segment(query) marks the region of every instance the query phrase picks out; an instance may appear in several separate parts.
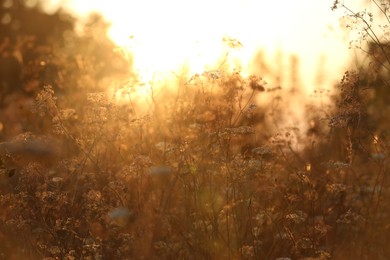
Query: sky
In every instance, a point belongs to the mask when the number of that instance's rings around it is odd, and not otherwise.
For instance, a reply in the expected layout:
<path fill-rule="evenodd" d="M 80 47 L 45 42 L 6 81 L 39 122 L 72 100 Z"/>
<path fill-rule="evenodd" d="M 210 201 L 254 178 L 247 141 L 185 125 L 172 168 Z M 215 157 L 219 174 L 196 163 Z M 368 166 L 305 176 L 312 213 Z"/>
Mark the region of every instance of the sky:
<path fill-rule="evenodd" d="M 345 14 L 345 10 L 331 10 L 334 0 L 144 0 L 41 0 L 44 4 L 44 9 L 50 14 L 61 8 L 78 18 L 78 28 L 82 33 L 82 26 L 90 13 L 100 13 L 110 25 L 108 35 L 121 49 L 131 54 L 133 67 L 128 69 L 138 74 L 143 87 L 165 91 L 165 87 L 157 89 L 161 80 L 174 90 L 177 78 L 185 66 L 188 77 L 205 71 L 218 69 L 222 58 L 228 53 L 226 61 L 230 68 L 246 76 L 254 74 L 263 78 L 268 83 L 267 88 L 280 87 L 284 90 L 282 96 L 283 116 L 280 120 L 284 126 L 294 125 L 300 129 L 307 129 L 306 106 L 310 104 L 321 104 L 332 102 L 325 96 L 319 103 L 312 99 L 315 90 L 332 90 L 341 79 L 345 71 L 350 69 L 356 50 L 349 49 L 349 42 L 356 36 L 345 30 L 345 22 L 341 19 Z M 344 0 L 347 6 L 359 11 L 362 7 L 359 3 L 366 0 Z M 263 106 L 271 105 L 272 97 L 260 95 L 255 102 Z M 148 91 L 141 92 L 140 96 L 136 98 L 137 102 L 148 102 Z M 229 49 L 223 39 L 238 43 L 241 48 Z"/>
<path fill-rule="evenodd" d="M 270 68 L 288 80 L 280 83 L 288 86 L 290 56 L 295 55 L 299 61 L 300 84 L 309 92 L 319 88 L 329 88 L 342 77 L 343 73 L 349 66 L 349 60 L 352 54 L 348 47 L 349 38 L 340 23 L 341 11 L 331 11 L 333 0 L 281 0 L 277 1 L 253 0 L 160 0 L 127 1 L 112 0 L 45 0 L 45 10 L 52 12 L 61 7 L 79 18 L 82 23 L 91 12 L 99 12 L 111 25 L 109 35 L 117 44 L 131 51 L 134 55 L 136 68 L 147 78 L 156 71 L 162 72 L 177 71 L 185 64 L 189 64 L 191 73 L 198 73 L 213 67 L 220 56 L 228 51 L 222 40 L 224 38 L 237 39 L 242 45 L 241 49 L 230 52 L 230 56 L 237 69 L 245 74 L 258 73 L 252 61 L 256 53 L 262 52 Z M 319 74 L 326 75 L 319 81 Z"/>
<path fill-rule="evenodd" d="M 254 102 L 262 107 L 273 106 L 272 101 L 277 97 L 283 107 L 283 117 L 284 125 L 295 125 L 304 130 L 308 105 L 332 104 L 331 97 L 326 90 L 332 91 L 342 78 L 345 72 L 353 67 L 352 63 L 356 50 L 350 49 L 349 43 L 357 35 L 347 33 L 345 21 L 341 19 L 346 13 L 345 9 L 331 11 L 334 0 L 137 0 L 25 0 L 31 7 L 38 1 L 45 12 L 54 13 L 60 9 L 70 13 L 77 21 L 76 30 L 82 33 L 83 23 L 89 22 L 89 16 L 94 13 L 100 14 L 109 25 L 108 35 L 122 53 L 130 53 L 131 59 L 131 75 L 138 74 L 134 84 L 134 77 L 122 84 L 113 81 L 105 86 L 108 94 L 115 97 L 120 104 L 129 104 L 135 100 L 143 113 L 150 109 L 150 105 L 160 93 L 168 94 L 177 93 L 184 79 L 206 71 L 219 69 L 221 64 L 228 64 L 231 70 L 240 72 L 244 77 L 254 74 L 269 83 L 265 87 L 286 90 L 275 93 L 265 92 L 270 95 L 257 95 Z M 374 7 L 367 4 L 367 0 L 340 0 L 353 10 L 359 11 L 363 9 L 362 1 L 369 12 Z M 129 89 L 138 96 L 129 98 L 121 93 L 129 93 Z M 313 99 L 316 91 L 320 91 L 321 100 Z M 225 43 L 235 43 L 237 48 L 231 48 Z M 155 95 L 151 103 L 151 92 Z"/>

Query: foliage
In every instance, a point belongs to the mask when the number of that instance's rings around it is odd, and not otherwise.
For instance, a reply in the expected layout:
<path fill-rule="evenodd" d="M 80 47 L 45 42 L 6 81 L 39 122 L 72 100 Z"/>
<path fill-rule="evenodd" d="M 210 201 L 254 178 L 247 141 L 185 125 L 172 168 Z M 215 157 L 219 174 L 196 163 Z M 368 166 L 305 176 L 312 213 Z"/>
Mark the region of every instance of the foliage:
<path fill-rule="evenodd" d="M 308 131 L 292 126 L 277 128 L 272 123 L 282 115 L 271 106 L 267 107 L 257 103 L 258 98 L 284 91 L 271 88 L 258 76 L 243 77 L 239 72 L 226 70 L 206 71 L 179 82 L 173 94 L 156 94 L 154 86 L 149 86 L 149 103 L 139 103 L 136 88 L 142 85 L 134 76 L 125 74 L 121 67 L 131 65 L 114 53 L 97 20 L 92 20 L 86 36 L 69 35 L 66 42 L 53 44 L 52 59 L 59 68 L 55 84 L 44 84 L 36 93 L 28 131 L 0 144 L 1 171 L 0 180 L 0 259 L 319 259 L 387 259 L 390 255 L 388 246 L 390 204 L 385 199 L 389 194 L 389 150 L 386 120 L 382 117 L 373 117 L 372 113 L 387 106 L 367 93 L 367 79 L 364 73 L 347 71 L 337 87 L 333 108 L 316 105 L 308 108 L 306 112 Z M 117 96 L 105 90 L 111 82 L 129 102 L 117 102 Z M 235 39 L 225 39 L 234 47 L 241 45 Z"/>

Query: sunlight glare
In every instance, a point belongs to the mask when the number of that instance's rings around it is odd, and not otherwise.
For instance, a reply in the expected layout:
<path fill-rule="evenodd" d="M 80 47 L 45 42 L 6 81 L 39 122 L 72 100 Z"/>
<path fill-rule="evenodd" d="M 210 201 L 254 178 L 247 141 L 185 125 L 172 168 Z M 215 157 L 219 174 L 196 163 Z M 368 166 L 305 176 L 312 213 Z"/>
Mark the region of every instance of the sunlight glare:
<path fill-rule="evenodd" d="M 232 68 L 245 73 L 253 73 L 250 68 L 252 60 L 259 48 L 271 54 L 281 49 L 287 58 L 291 53 L 299 56 L 304 88 L 313 89 L 319 57 L 326 57 L 324 68 L 326 74 L 330 70 L 339 72 L 343 67 L 347 58 L 346 47 L 339 29 L 338 18 L 330 9 L 331 2 L 324 1 L 300 0 L 296 1 L 218 0 L 211 1 L 203 0 L 192 1 L 164 0 L 127 1 L 126 3 L 118 1 L 88 0 L 70 0 L 65 2 L 64 8 L 76 13 L 82 17 L 91 12 L 99 12 L 111 24 L 109 35 L 118 45 L 132 53 L 134 62 L 134 70 L 140 74 L 145 81 L 151 81 L 157 74 L 168 75 L 172 73 L 179 75 L 183 72 L 183 65 L 189 74 L 199 73 L 205 70 L 217 68 L 228 51 L 222 40 L 225 36 L 239 40 L 244 47 L 235 51 L 234 57 L 229 56 Z M 330 81 L 340 77 L 336 74 Z M 267 55 L 271 60 L 273 55 Z M 268 63 L 274 62 L 269 59 Z"/>

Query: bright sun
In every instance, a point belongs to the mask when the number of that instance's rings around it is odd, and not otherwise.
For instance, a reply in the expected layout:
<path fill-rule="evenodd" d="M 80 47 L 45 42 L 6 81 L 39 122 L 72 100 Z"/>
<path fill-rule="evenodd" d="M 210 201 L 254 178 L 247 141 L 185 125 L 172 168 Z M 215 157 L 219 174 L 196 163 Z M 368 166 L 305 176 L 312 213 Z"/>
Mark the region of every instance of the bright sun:
<path fill-rule="evenodd" d="M 348 45 L 343 38 L 343 34 L 338 21 L 339 16 L 330 10 L 331 1 L 295 0 L 282 0 L 278 1 L 260 0 L 147 0 L 140 1 L 72 0 L 62 1 L 58 0 L 50 2 L 70 11 L 82 20 L 91 12 L 98 12 L 111 24 L 109 35 L 118 46 L 131 53 L 134 63 L 133 68 L 145 83 L 174 75 L 201 73 L 205 70 L 218 69 L 222 62 L 245 75 L 253 73 L 263 74 L 253 63 L 254 57 L 259 50 L 263 51 L 265 61 L 278 76 L 281 84 L 288 89 L 291 79 L 289 69 L 292 54 L 299 59 L 300 85 L 310 92 L 315 88 L 328 87 L 338 80 L 346 66 Z M 223 39 L 238 40 L 243 47 L 231 50 Z M 322 75 L 334 75 L 319 82 L 319 70 Z"/>
<path fill-rule="evenodd" d="M 109 33 L 112 39 L 121 46 L 128 49 L 134 55 L 135 67 L 141 75 L 149 79 L 160 73 L 171 73 L 179 74 L 184 66 L 189 74 L 198 73 L 217 65 L 218 61 L 227 53 L 228 49 L 225 39 L 251 40 L 243 38 L 254 37 L 253 22 L 249 20 L 245 10 L 251 10 L 244 1 L 180 1 L 176 0 L 156 1 L 148 1 L 133 4 L 129 4 L 121 10 L 112 9 L 105 14 L 113 22 Z M 246 64 L 245 50 L 250 50 L 249 45 L 237 52 L 230 51 L 230 62 L 240 54 L 239 60 Z"/>

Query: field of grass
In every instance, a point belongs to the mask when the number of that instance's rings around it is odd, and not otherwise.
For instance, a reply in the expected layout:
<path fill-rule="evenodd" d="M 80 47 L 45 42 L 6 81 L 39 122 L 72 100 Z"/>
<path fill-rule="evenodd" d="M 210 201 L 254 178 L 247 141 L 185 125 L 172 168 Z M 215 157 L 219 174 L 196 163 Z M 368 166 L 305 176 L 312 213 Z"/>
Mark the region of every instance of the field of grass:
<path fill-rule="evenodd" d="M 315 94 L 330 99 L 324 106 L 314 97 L 305 108 L 303 121 L 296 125 L 283 125 L 286 115 L 283 110 L 289 101 L 284 89 L 274 88 L 257 76 L 245 77 L 226 68 L 180 78 L 170 93 L 154 92 L 153 86 L 149 86 L 148 101 L 137 101 L 137 77 L 126 72 L 131 63 L 116 52 L 95 19 L 83 37 L 70 33 L 60 41 L 48 41 L 44 50 L 37 43 L 31 51 L 36 54 L 29 64 L 23 64 L 23 82 L 28 82 L 22 91 L 4 97 L 1 115 L 0 173 L 0 259 L 284 259 L 390 259 L 389 155 L 388 90 L 386 74 L 379 70 L 369 71 L 370 67 L 345 72 L 332 93 L 319 91 Z M 105 89 L 113 84 L 127 102 L 118 102 L 118 97 Z M 7 113 L 17 117 L 16 122 L 7 121 Z M 267 105 L 259 104 L 258 100 L 267 97 Z M 386 51 L 382 48 L 378 57 L 386 57 Z M 21 106 L 12 106 L 21 99 Z M 38 86 L 28 88 L 34 81 Z"/>

